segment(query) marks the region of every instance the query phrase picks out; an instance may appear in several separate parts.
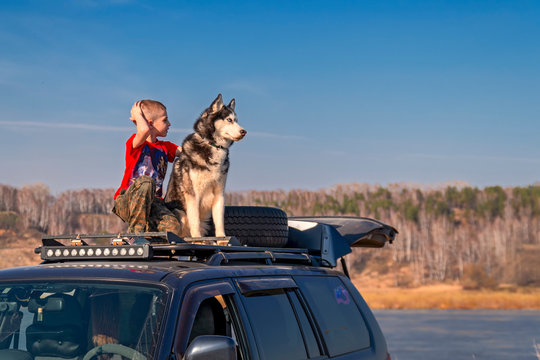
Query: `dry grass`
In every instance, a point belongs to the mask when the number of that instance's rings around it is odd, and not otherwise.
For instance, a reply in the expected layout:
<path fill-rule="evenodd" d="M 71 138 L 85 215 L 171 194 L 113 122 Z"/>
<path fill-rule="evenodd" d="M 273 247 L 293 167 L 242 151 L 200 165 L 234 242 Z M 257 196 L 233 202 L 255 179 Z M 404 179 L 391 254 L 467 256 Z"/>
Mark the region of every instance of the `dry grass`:
<path fill-rule="evenodd" d="M 41 245 L 41 234 L 32 232 L 27 232 L 20 234 L 10 231 L 0 229 L 0 269 L 18 266 L 34 265 L 41 262 L 40 256 L 34 253 L 35 248 Z"/>
<path fill-rule="evenodd" d="M 496 290 L 464 291 L 459 285 L 437 285 L 408 289 L 387 287 L 383 288 L 366 288 L 357 283 L 357 287 L 370 307 L 376 309 L 540 309 L 540 288 L 512 288 Z"/>

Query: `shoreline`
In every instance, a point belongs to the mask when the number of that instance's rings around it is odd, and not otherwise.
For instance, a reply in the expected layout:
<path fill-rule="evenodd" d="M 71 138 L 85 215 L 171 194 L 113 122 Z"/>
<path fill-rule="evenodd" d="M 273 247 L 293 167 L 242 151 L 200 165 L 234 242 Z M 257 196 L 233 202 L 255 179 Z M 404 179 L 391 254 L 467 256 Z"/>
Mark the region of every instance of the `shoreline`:
<path fill-rule="evenodd" d="M 525 287 L 513 288 L 504 288 L 492 290 L 464 290 L 458 285 L 434 285 L 415 288 L 375 287 L 368 287 L 355 283 L 356 286 L 369 306 L 373 309 L 409 309 L 413 310 L 428 309 L 452 309 L 519 310 L 540 310 L 540 288 L 536 287 L 530 288 Z"/>

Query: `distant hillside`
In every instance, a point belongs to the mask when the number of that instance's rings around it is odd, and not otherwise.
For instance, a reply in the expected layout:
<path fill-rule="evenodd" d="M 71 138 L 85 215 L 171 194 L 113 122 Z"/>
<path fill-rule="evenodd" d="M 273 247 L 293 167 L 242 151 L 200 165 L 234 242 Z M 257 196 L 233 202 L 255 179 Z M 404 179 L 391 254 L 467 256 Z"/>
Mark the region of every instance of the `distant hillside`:
<path fill-rule="evenodd" d="M 461 183 L 457 183 L 431 187 L 401 184 L 381 186 L 354 183 L 338 185 L 316 191 L 299 190 L 283 191 L 252 191 L 228 193 L 226 199 L 229 205 L 264 205 L 280 207 L 290 215 L 349 215 L 373 217 L 395 226 L 400 232 L 394 245 L 383 249 L 356 250 L 348 260 L 354 273 L 373 279 L 382 279 L 396 286 L 413 286 L 432 283 L 458 281 L 467 288 L 494 287 L 501 283 L 540 286 L 540 186 L 502 188 L 497 185 L 480 189 Z M 53 196 L 46 185 L 38 184 L 16 188 L 0 184 L 0 240 L 5 247 L 9 247 L 20 233 L 59 233 L 119 232 L 125 230 L 125 225 L 111 212 L 114 189 L 89 189 L 69 191 Z"/>

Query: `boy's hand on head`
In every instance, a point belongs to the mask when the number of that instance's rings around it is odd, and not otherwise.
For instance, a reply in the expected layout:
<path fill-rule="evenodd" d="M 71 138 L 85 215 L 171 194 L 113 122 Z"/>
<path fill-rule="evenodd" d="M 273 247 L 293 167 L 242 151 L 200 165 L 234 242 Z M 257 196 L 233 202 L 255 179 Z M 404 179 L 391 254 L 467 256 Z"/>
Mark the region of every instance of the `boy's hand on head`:
<path fill-rule="evenodd" d="M 153 128 L 152 122 L 147 120 L 142 109 L 142 101 L 137 101 L 132 107 L 130 120 L 134 122 L 137 128 L 137 132 L 133 140 L 132 147 L 136 148 L 142 145 L 146 140 L 150 134 Z"/>
<path fill-rule="evenodd" d="M 142 109 L 142 105 L 141 101 L 136 101 L 132 107 L 130 120 L 134 122 L 136 124 L 141 121 L 146 123 L 150 126 L 151 126 L 144 115 L 144 113 Z"/>

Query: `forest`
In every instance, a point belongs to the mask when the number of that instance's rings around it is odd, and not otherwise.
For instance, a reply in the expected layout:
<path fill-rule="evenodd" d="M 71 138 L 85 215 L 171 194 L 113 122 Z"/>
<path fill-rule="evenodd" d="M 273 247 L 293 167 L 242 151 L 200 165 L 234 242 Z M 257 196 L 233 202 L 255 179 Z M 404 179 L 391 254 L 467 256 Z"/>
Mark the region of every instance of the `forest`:
<path fill-rule="evenodd" d="M 357 274 L 369 272 L 390 277 L 394 286 L 407 287 L 446 282 L 460 283 L 465 289 L 495 288 L 503 284 L 540 287 L 540 185 L 504 188 L 500 186 L 478 188 L 459 182 L 436 186 L 405 184 L 373 185 L 358 183 L 341 184 L 314 191 L 298 189 L 290 190 L 230 192 L 226 194 L 226 205 L 255 205 L 279 207 L 291 216 L 308 215 L 339 215 L 373 217 L 396 227 L 399 233 L 394 244 L 379 250 L 357 248 L 347 259 L 352 271 Z M 0 241 L 5 248 L 22 233 L 30 232 L 35 237 L 41 234 L 84 233 L 117 233 L 126 228 L 120 219 L 111 213 L 114 189 L 92 189 L 70 190 L 54 196 L 45 184 L 33 184 L 18 188 L 0 184 Z"/>

